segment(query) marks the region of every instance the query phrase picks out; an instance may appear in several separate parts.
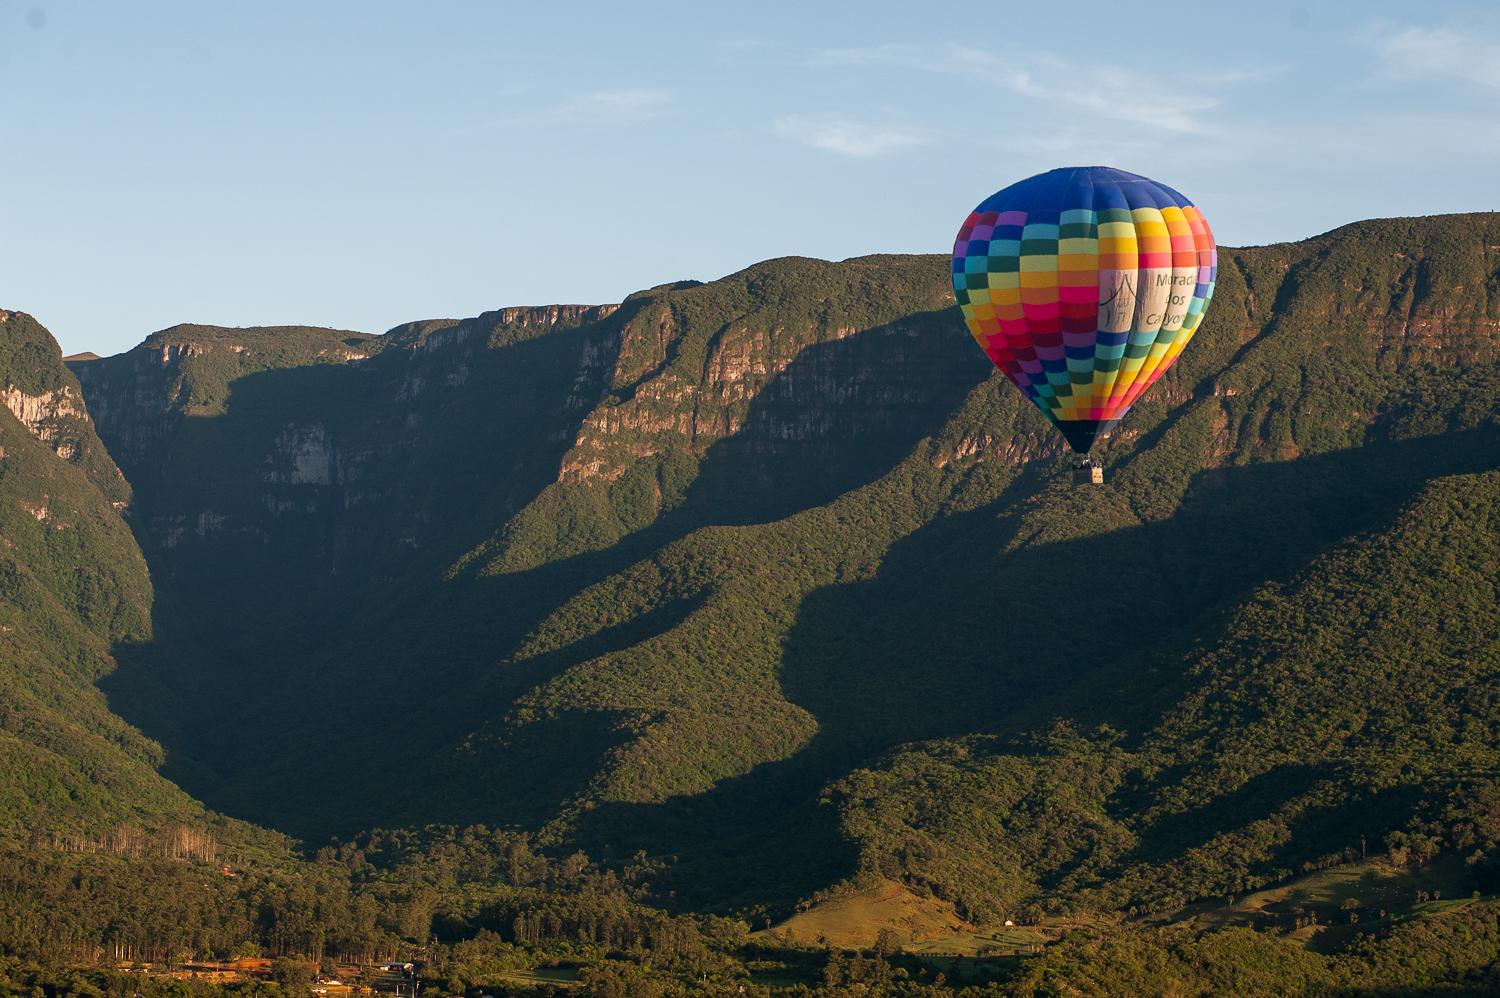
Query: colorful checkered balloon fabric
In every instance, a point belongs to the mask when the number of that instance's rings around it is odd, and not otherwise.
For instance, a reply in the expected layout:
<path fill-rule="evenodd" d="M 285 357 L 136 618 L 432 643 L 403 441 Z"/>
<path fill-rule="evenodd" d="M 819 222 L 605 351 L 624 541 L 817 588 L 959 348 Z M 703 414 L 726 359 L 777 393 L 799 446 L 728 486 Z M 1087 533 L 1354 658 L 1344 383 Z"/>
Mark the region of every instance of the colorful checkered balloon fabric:
<path fill-rule="evenodd" d="M 963 223 L 953 250 L 953 281 L 957 300 L 971 333 L 997 367 L 1059 427 L 1074 450 L 1084 454 L 1171 365 L 1201 323 L 1215 285 L 1217 262 L 1215 243 L 1206 220 L 1181 193 L 1144 177 L 1103 166 L 1056 169 L 1009 186 L 982 202 Z"/>

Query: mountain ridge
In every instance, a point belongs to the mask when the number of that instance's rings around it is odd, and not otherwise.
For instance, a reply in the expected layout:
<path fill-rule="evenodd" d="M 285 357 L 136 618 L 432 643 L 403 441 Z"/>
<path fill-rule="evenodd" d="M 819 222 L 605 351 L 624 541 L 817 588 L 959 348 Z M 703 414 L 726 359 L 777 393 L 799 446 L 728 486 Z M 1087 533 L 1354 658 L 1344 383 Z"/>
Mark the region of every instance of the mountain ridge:
<path fill-rule="evenodd" d="M 760 263 L 715 282 L 661 284 L 614 305 L 499 308 L 468 319 L 414 320 L 378 337 L 305 327 L 173 327 L 110 359 L 46 363 L 47 377 L 0 386 L 26 395 L 27 451 L 67 469 L 138 546 L 129 576 L 155 588 L 98 653 L 108 711 L 162 747 L 142 757 L 207 807 L 311 841 L 354 840 L 375 828 L 494 826 L 560 858 L 581 849 L 612 871 L 654 863 L 650 899 L 674 910 L 771 919 L 870 883 L 896 883 L 972 921 L 1161 912 L 1344 862 L 1360 839 L 1412 858 L 1463 853 L 1475 890 L 1498 885 L 1491 730 L 1500 730 L 1494 519 L 1500 496 L 1500 213 L 1358 222 L 1300 243 L 1221 250 L 1220 281 L 1208 319 L 1182 358 L 1103 444 L 1104 488 L 1071 488 L 1063 445 L 1040 415 L 991 370 L 954 315 L 945 257 L 882 254 L 835 263 L 793 257 Z M 36 427 L 93 414 L 93 425 L 40 441 Z M 0 371 L 28 369 L 35 346 L 0 356 Z"/>
<path fill-rule="evenodd" d="M 513 500 L 514 517 L 498 534 L 466 549 L 459 539 L 446 547 L 450 570 L 496 579 L 612 550 L 654 528 L 669 542 L 679 532 L 660 518 L 700 531 L 703 525 L 767 522 L 834 497 L 881 469 L 900 466 L 905 450 L 850 457 L 849 441 L 870 440 L 877 451 L 896 430 L 909 448 L 923 432 L 943 437 L 936 422 L 922 427 L 913 404 L 926 392 L 948 392 L 933 416 L 982 386 L 983 406 L 1001 417 L 1000 428 L 966 433 L 932 459 L 940 472 L 984 464 L 1005 453 L 1014 468 L 1062 452 L 1041 420 L 1017 401 L 988 387 L 985 365 L 949 320 L 944 258 L 882 255 L 836 264 L 795 258 L 758 264 L 715 283 L 638 293 L 610 315 L 576 315 L 572 376 L 552 374 L 576 425 L 552 449 L 556 470 L 536 477 L 534 498 Z M 1444 244 L 1444 220 L 1357 223 L 1317 240 L 1254 251 L 1228 250 L 1213 326 L 1104 449 L 1105 462 L 1149 460 L 1133 453 L 1149 432 L 1210 436 L 1203 465 L 1292 457 L 1360 442 L 1381 404 L 1377 382 L 1399 382 L 1409 367 L 1452 360 L 1482 363 L 1493 355 L 1492 319 L 1462 313 L 1465 300 L 1442 275 L 1473 264 L 1468 250 Z M 385 349 L 367 363 L 392 367 L 384 376 L 395 403 L 423 405 L 422 392 L 440 391 L 449 401 L 463 398 L 476 360 L 530 343 L 499 311 L 438 329 L 486 331 L 481 340 L 450 340 L 404 362 L 399 378 Z M 1341 379 L 1268 406 L 1266 395 L 1293 381 L 1273 341 L 1306 338 L 1316 322 L 1341 322 L 1351 345 L 1378 333 L 1362 398 L 1339 399 L 1343 415 L 1332 417 Z M 278 442 L 289 483 L 339 489 L 333 458 L 315 433 Z M 1173 492 L 1162 482 L 1123 508 L 1089 515 L 1149 522 Z M 1439 253 L 1417 266 L 1401 256 L 1426 237 Z M 865 380 L 889 398 L 861 410 L 858 397 Z M 1449 329 L 1440 343 L 1410 331 L 1438 321 Z M 317 473 L 303 483 L 296 469 L 298 452 Z M 570 702 L 548 693 L 519 705 Z M 1369 252 L 1369 244 L 1392 248 L 1388 262 Z M 1495 227 L 1491 216 L 1473 216 L 1466 224 Z M 1385 303 L 1371 296 L 1376 286 L 1393 288 Z M 1313 295 L 1340 294 L 1324 307 Z M 1289 420 L 1292 404 L 1310 414 Z M 926 347 L 931 336 L 950 346 Z"/>

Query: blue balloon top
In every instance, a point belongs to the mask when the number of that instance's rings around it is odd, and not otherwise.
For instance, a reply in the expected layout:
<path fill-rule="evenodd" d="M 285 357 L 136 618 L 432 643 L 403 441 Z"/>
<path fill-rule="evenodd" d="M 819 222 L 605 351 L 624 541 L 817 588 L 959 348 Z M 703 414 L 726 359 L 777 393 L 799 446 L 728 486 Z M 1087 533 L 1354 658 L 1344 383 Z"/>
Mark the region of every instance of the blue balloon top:
<path fill-rule="evenodd" d="M 1062 212 L 1079 209 L 1099 211 L 1118 209 L 1184 207 L 1193 203 L 1177 191 L 1146 177 L 1105 166 L 1058 168 L 1020 181 L 993 194 L 974 210 L 982 212 L 1026 211 L 1028 221 L 1039 223 L 1057 222 Z"/>

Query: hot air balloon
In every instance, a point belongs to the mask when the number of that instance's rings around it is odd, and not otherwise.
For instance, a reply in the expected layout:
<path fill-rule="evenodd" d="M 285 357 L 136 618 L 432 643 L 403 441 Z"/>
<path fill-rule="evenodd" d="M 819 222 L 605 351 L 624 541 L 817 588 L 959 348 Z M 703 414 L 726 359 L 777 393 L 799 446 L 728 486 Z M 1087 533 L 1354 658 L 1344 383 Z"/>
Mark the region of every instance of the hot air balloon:
<path fill-rule="evenodd" d="M 1102 474 L 1087 452 L 1122 418 L 1139 396 L 1170 367 L 1201 323 L 1215 286 L 1217 256 L 1210 228 L 1198 209 L 1177 191 L 1142 176 L 1107 167 L 1060 168 L 1018 182 L 988 197 L 968 216 L 958 234 L 953 253 L 953 282 L 957 300 L 972 335 L 999 370 L 1037 405 L 1080 456 L 1081 481 L 1102 481 Z"/>

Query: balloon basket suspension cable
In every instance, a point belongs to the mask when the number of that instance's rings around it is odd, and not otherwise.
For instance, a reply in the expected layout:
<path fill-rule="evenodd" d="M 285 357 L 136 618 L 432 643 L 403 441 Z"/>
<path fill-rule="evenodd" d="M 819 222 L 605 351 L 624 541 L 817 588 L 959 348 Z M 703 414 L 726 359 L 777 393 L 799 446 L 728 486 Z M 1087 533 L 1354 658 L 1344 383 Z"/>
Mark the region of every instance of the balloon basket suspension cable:
<path fill-rule="evenodd" d="M 1073 483 L 1077 486 L 1102 485 L 1104 480 L 1103 466 L 1086 454 L 1073 463 Z"/>

